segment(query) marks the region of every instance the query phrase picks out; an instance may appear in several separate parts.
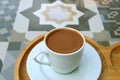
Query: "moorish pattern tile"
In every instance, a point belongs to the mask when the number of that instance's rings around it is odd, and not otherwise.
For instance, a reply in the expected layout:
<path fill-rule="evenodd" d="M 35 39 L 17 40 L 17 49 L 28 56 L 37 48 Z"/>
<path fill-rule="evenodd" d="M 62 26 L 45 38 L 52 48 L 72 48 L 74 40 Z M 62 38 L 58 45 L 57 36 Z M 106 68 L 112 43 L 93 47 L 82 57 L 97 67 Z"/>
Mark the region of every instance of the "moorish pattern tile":
<path fill-rule="evenodd" d="M 54 28 L 55 27 L 53 27 L 50 25 L 39 25 L 39 18 L 32 13 L 38 10 L 39 10 L 40 7 L 42 3 L 49 3 L 49 1 L 45 0 L 28 0 L 29 3 L 32 3 L 27 6 L 26 5 L 25 3 L 27 3 L 22 0 L 20 6 L 20 10 L 17 12 L 19 12 L 17 16 L 17 18 L 15 22 L 14 30 L 20 33 L 22 32 L 20 31 L 24 31 L 24 33 L 28 32 L 29 31 L 48 31 Z M 24 30 L 20 28 L 22 27 L 18 25 L 17 26 L 18 23 L 23 24 L 22 26 L 24 26 L 25 30 L 24 28 Z M 21 9 L 22 6 L 24 6 L 24 9 Z M 25 24 L 27 25 L 25 27 L 24 24 Z M 21 22 L 19 22 L 20 19 Z"/>
<path fill-rule="evenodd" d="M 20 52 L 25 46 L 27 43 L 28 42 L 10 42 L 8 46 L 7 54 L 4 60 L 3 67 L 1 71 L 0 79 L 1 78 L 4 80 L 13 80 L 13 74 L 14 66 L 16 59 L 18 56 Z M 16 47 L 16 48 L 15 49 L 15 47 Z"/>
<path fill-rule="evenodd" d="M 31 4 L 28 6 L 30 7 L 23 5 L 25 4 L 24 1 L 23 1 L 21 5 L 24 6 L 24 9 L 21 9 L 17 12 L 19 12 L 16 18 L 14 29 L 16 32 L 21 33 L 25 33 L 25 35 L 28 39 L 28 36 L 27 35 L 32 32 L 32 33 L 36 31 L 40 32 L 43 31 L 43 32 L 48 31 L 54 28 L 54 26 L 50 25 L 46 24 L 48 25 L 43 24 L 45 25 L 39 24 L 39 17 L 35 15 L 34 16 L 34 12 L 35 12 L 41 9 L 41 4 L 47 5 L 51 3 L 50 2 L 51 2 L 54 1 L 55 4 L 55 1 L 56 0 L 49 1 L 43 0 L 45 1 L 38 0 L 29 0 L 30 3 L 33 1 L 33 4 Z M 96 5 L 95 1 L 91 1 L 89 2 L 86 0 L 83 1 L 84 5 L 80 6 L 77 5 L 79 4 L 76 4 L 77 8 L 80 11 L 78 12 L 82 12 L 84 15 L 79 18 L 79 25 L 74 25 L 76 24 L 72 25 L 74 24 L 70 25 L 71 24 L 66 25 L 66 27 L 70 27 L 78 30 L 83 31 L 84 34 L 89 33 L 90 33 L 90 29 L 91 31 L 91 33 L 102 31 L 104 29 L 103 26 L 102 21 L 101 21 L 99 13 L 97 9 L 97 5 Z M 67 5 L 73 5 L 70 3 L 63 3 Z M 31 35 L 31 39 L 28 40 L 30 40 L 34 39 L 33 38 Z M 63 2 L 62 3 L 66 1 L 67 0 L 63 0 Z M 98 23 L 99 23 L 99 25 L 95 25 Z M 24 26 L 24 28 L 20 27 L 23 26 Z M 88 4 L 91 3 L 91 5 Z M 92 6 L 92 7 L 89 6 L 93 5 Z M 93 22 L 96 21 L 96 23 Z M 89 35 L 90 34 L 86 35 L 89 36 Z M 36 35 L 35 38 L 37 35 L 36 33 Z M 75 0 L 77 1 L 79 0 Z M 92 36 L 91 38 L 93 38 Z M 96 8 L 93 8 L 94 7 Z M 20 21 L 22 22 L 19 22 Z M 21 25 L 18 25 L 19 24 Z"/>
<path fill-rule="evenodd" d="M 5 42 L 5 41 L 9 41 L 9 38 L 11 34 L 11 30 L 13 29 L 13 24 L 16 16 L 16 12 L 18 8 L 19 2 L 19 0 L 0 0 L 0 41 Z"/>
<path fill-rule="evenodd" d="M 108 36 L 108 38 L 111 42 L 113 40 L 114 42 L 116 38 L 116 42 L 118 39 L 120 42 L 120 29 L 119 31 L 120 23 L 120 0 L 100 0 L 102 1 L 98 0 L 98 8 L 101 15 L 101 18 L 103 22 L 105 30 L 108 32 L 105 32 L 109 34 L 105 34 L 110 36 L 110 39 Z"/>
<path fill-rule="evenodd" d="M 76 5 L 74 4 L 66 4 L 59 0 L 55 1 L 54 3 L 46 4 L 41 4 L 41 9 L 40 9 L 33 13 L 40 18 L 39 23 L 40 24 L 47 25 L 51 25 L 55 27 L 63 27 L 69 24 L 75 24 L 73 25 L 77 24 L 78 25 L 79 23 L 78 18 L 84 15 L 84 14 L 76 9 Z"/>
<path fill-rule="evenodd" d="M 86 14 L 81 18 L 79 20 L 80 26 L 79 24 L 77 28 L 79 29 L 77 30 L 84 31 L 98 32 L 104 29 L 103 28 L 102 22 L 100 18 L 99 13 L 97 9 L 96 3 L 93 1 L 84 0 L 83 3 L 83 5 L 81 6 L 79 6 L 81 3 L 80 0 L 78 4 L 77 2 L 78 5 L 76 5 L 80 7 L 79 8 L 79 10 L 81 10 Z M 94 23 L 95 22 L 97 23 Z"/>
<path fill-rule="evenodd" d="M 49 25 L 44 25 L 46 26 L 42 25 L 39 25 L 39 21 L 38 17 L 33 14 L 35 11 L 39 10 L 40 6 L 41 6 L 41 2 L 36 0 L 34 0 L 33 3 L 32 7 L 28 8 L 28 9 L 21 12 L 22 14 L 30 20 L 29 27 L 29 31 L 35 30 L 38 31 L 44 31 L 48 30 L 47 31 L 52 29 L 55 28 Z M 79 19 L 79 25 L 81 23 L 82 28 L 84 25 L 84 28 L 82 29 L 86 30 L 86 27 L 88 31 L 89 29 L 89 24 L 87 23 L 85 23 L 85 21 L 88 22 L 88 21 L 92 16 L 96 15 L 95 12 L 92 11 L 85 8 L 84 9 L 82 12 L 86 15 L 80 18 Z M 76 27 L 79 28 L 78 26 L 74 25 L 75 27 L 76 29 Z M 86 24 L 87 26 L 88 27 L 85 26 Z M 34 22 L 33 20 L 34 18 Z M 44 4 L 44 1 L 43 2 Z"/>

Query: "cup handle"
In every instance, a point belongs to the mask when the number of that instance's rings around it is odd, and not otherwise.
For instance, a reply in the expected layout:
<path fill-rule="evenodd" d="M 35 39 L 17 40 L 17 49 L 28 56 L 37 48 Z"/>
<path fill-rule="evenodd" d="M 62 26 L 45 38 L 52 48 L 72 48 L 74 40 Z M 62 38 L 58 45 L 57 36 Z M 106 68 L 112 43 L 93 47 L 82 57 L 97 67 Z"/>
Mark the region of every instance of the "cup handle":
<path fill-rule="evenodd" d="M 39 64 L 47 65 L 50 66 L 50 63 L 48 62 L 43 62 L 37 59 L 38 56 L 42 54 L 46 55 L 47 58 L 49 58 L 49 54 L 48 53 L 43 51 L 44 52 L 38 52 L 38 53 L 33 59 Z"/>

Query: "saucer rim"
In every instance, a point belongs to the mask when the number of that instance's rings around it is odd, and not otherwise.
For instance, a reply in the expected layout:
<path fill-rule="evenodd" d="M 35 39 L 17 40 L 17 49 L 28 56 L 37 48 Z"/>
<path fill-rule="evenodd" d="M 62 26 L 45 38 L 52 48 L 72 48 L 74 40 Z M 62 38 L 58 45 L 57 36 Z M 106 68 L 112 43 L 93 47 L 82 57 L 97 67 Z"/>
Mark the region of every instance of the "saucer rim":
<path fill-rule="evenodd" d="M 97 80 L 98 79 L 101 73 L 102 69 L 102 63 L 99 55 L 98 54 L 98 53 L 94 47 L 87 42 L 85 43 L 88 44 L 92 49 L 93 47 L 93 51 L 94 50 L 96 55 L 97 55 L 98 60 L 99 58 L 99 64 L 100 66 L 99 71 L 97 76 Z M 30 52 L 28 56 L 26 65 L 27 69 L 28 76 L 30 77 L 30 75 L 28 71 L 28 64 L 27 66 L 28 62 L 28 59 L 33 49 L 38 45 L 41 45 L 39 44 L 43 42 L 42 40 L 41 42 L 35 45 Z M 86 45 L 85 44 L 85 46 L 86 46 Z"/>

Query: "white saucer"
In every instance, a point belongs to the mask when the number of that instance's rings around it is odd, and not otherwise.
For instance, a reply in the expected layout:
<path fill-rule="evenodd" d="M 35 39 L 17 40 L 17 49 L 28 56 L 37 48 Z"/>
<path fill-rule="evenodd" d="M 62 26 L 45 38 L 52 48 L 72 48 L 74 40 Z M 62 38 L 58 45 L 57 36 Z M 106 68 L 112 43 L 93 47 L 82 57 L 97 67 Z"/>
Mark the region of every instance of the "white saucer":
<path fill-rule="evenodd" d="M 72 79 L 77 80 L 97 80 L 101 72 L 101 67 L 102 67 L 100 58 L 98 54 L 94 48 L 90 45 L 87 42 L 84 49 L 84 53 L 82 54 L 84 54 L 80 63 L 79 69 L 78 67 L 75 71 L 71 72 L 73 73 L 65 74 L 61 74 L 57 73 L 51 69 L 51 67 L 45 65 L 41 65 L 37 63 L 33 60 L 33 58 L 39 50 L 40 51 L 45 50 L 43 41 L 42 41 L 33 48 L 28 57 L 26 67 L 27 65 L 27 72 L 30 78 L 30 80 L 74 80 Z M 38 57 L 40 57 L 40 60 L 47 61 L 46 57 L 43 55 Z"/>

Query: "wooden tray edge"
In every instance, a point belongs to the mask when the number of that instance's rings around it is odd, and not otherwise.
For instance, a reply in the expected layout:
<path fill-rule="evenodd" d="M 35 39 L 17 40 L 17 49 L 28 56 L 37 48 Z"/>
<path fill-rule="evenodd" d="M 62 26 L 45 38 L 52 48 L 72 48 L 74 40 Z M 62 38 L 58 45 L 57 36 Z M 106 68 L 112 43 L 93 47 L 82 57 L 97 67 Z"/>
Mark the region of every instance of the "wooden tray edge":
<path fill-rule="evenodd" d="M 20 74 L 19 73 L 20 71 L 19 70 L 21 62 L 23 58 L 23 57 L 27 51 L 31 46 L 36 46 L 34 44 L 37 44 L 38 42 L 43 40 L 42 37 L 43 39 L 45 34 L 43 34 L 39 36 L 34 39 L 27 44 L 23 49 L 18 56 L 18 57 L 14 66 L 14 80 L 20 80 L 19 76 Z M 35 42 L 36 42 L 37 43 L 35 43 Z"/>
<path fill-rule="evenodd" d="M 26 52 L 28 52 L 27 50 L 29 50 L 30 48 L 33 48 L 38 43 L 43 40 L 45 34 L 43 34 L 35 38 L 34 40 L 31 41 L 27 44 L 25 48 L 23 48 L 23 50 L 20 53 L 16 61 L 16 63 L 15 63 L 15 67 L 14 67 L 14 80 L 20 80 L 20 64 L 21 64 L 21 62 Z M 95 49 L 98 49 L 96 50 L 97 51 L 97 50 L 102 50 L 103 48 L 112 48 L 111 46 L 110 47 L 105 47 L 105 46 L 100 45 L 93 40 L 86 36 L 85 36 L 86 40 L 89 44 L 92 45 Z M 27 79 L 23 79 L 23 80 L 30 80 L 28 78 Z M 26 68 L 25 69 L 26 72 L 25 73 L 27 73 Z M 113 46 L 116 47 L 116 45 Z M 28 77 L 28 75 L 26 77 Z M 29 52 L 30 52 L 30 51 Z"/>

